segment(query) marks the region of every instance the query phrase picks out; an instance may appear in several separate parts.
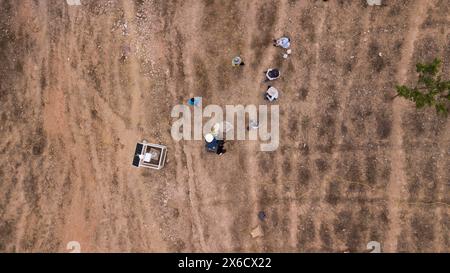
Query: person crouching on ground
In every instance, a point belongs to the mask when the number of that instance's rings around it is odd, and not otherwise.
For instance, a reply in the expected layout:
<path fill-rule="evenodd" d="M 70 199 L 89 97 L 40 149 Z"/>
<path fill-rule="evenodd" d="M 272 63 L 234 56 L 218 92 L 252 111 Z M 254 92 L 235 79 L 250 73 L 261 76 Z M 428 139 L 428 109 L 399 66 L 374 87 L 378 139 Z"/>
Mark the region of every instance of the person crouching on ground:
<path fill-rule="evenodd" d="M 270 69 L 264 72 L 266 75 L 266 81 L 265 79 L 266 83 L 268 81 L 272 81 L 278 79 L 280 76 L 280 71 L 277 69 Z"/>
<path fill-rule="evenodd" d="M 265 99 L 271 102 L 276 101 L 278 99 L 279 93 L 277 89 L 271 86 L 269 86 L 265 94 Z"/>
<path fill-rule="evenodd" d="M 274 43 L 272 44 L 276 47 L 280 47 L 286 49 L 288 49 L 290 46 L 290 38 L 286 37 L 282 37 L 276 40 L 273 40 Z"/>
<path fill-rule="evenodd" d="M 244 66 L 245 64 L 242 59 L 242 58 L 238 56 L 234 58 L 233 58 L 232 62 L 232 66 L 236 67 L 239 66 Z"/>

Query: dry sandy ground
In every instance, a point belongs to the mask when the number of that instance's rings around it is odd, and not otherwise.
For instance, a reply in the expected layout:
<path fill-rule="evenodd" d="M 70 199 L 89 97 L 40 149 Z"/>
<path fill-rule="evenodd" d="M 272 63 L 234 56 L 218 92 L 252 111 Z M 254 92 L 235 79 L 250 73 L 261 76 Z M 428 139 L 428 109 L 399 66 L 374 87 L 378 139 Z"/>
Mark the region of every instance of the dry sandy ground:
<path fill-rule="evenodd" d="M 448 118 L 437 117 L 433 109 L 416 111 L 411 103 L 398 99 L 392 100 L 395 83 L 412 83 L 416 78 L 414 67 L 416 62 L 442 57 L 445 77 L 450 75 L 450 6 L 448 0 L 387 0 L 382 7 L 368 7 L 363 0 L 346 1 L 254 0 L 243 1 L 195 0 L 116 0 L 82 1 L 82 7 L 70 7 L 62 0 L 0 0 L 0 252 L 67 252 L 68 241 L 80 241 L 82 252 L 365 252 L 368 241 L 379 241 L 384 252 L 450 252 L 450 131 Z M 195 95 L 204 96 L 204 104 L 263 104 L 262 71 L 276 65 L 282 70 L 282 77 L 276 84 L 281 91 L 281 147 L 273 153 L 260 152 L 258 142 L 228 142 L 228 153 L 221 157 L 204 153 L 202 141 L 173 141 L 170 135 L 172 107 Z M 169 151 L 167 167 L 160 172 L 133 168 L 131 162 L 136 142 L 143 139 L 168 145 Z M 284 34 L 293 40 L 293 55 L 287 60 L 282 60 L 280 50 L 271 46 L 271 39 Z M 239 54 L 244 57 L 247 65 L 240 70 L 230 67 L 231 58 Z M 249 232 L 260 223 L 265 237 L 253 239 Z M 258 221 L 257 212 L 264 209 L 268 217 L 264 224 Z"/>

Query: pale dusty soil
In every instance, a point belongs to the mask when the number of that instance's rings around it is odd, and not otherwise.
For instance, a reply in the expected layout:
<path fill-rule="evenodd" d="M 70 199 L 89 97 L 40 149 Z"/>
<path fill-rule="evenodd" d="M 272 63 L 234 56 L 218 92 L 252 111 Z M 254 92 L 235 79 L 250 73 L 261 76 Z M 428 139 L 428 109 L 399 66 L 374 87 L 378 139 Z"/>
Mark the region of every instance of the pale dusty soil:
<path fill-rule="evenodd" d="M 331 1 L 260 0 L 238 1 L 188 0 L 184 1 L 118 0 L 83 1 L 81 7 L 70 7 L 62 0 L 0 0 L 0 211 L 0 252 L 67 252 L 68 241 L 79 241 L 84 252 L 365 252 L 368 241 L 379 241 L 385 252 L 450 252 L 450 123 L 448 118 L 437 117 L 433 109 L 416 111 L 411 103 L 400 99 L 392 100 L 395 83 L 412 83 L 416 78 L 414 67 L 416 62 L 442 58 L 445 77 L 450 75 L 450 6 L 447 0 L 408 0 L 388 1 L 382 7 L 367 7 L 364 1 Z M 271 153 L 260 152 L 258 143 L 241 141 L 227 143 L 228 152 L 222 157 L 204 153 L 202 141 L 173 141 L 170 134 L 172 107 L 194 95 L 203 96 L 205 104 L 264 104 L 261 94 L 266 86 L 261 83 L 263 70 L 277 66 L 282 70 L 282 78 L 276 83 L 281 92 L 281 141 L 279 150 Z M 168 145 L 169 151 L 167 167 L 160 172 L 133 168 L 131 162 L 136 142 L 143 139 Z M 293 40 L 293 55 L 287 60 L 282 59 L 280 50 L 271 46 L 271 39 L 284 34 Z M 256 213 L 265 210 L 268 218 L 262 225 L 264 237 L 252 240 L 249 232 L 260 223 Z M 244 57 L 247 65 L 241 69 L 232 69 L 231 58 L 239 54 Z"/>

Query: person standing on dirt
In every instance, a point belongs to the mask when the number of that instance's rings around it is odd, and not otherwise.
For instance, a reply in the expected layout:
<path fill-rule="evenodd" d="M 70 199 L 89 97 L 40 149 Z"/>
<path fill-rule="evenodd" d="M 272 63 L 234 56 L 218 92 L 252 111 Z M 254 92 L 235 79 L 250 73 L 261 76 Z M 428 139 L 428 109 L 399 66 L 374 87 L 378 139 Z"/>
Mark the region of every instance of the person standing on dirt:
<path fill-rule="evenodd" d="M 245 65 L 245 64 L 240 56 L 236 56 L 234 59 L 233 57 L 232 64 L 235 68 L 236 67 Z"/>
<path fill-rule="evenodd" d="M 264 72 L 266 75 L 266 81 L 265 79 L 266 83 L 268 81 L 272 81 L 278 79 L 280 76 L 280 71 L 277 69 L 270 69 Z"/>

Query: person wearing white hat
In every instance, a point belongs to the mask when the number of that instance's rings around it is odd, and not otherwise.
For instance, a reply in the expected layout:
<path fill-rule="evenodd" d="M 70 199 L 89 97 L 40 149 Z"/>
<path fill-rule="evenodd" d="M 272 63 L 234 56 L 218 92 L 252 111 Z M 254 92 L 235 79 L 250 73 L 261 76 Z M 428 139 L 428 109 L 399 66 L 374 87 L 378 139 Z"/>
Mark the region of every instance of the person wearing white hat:
<path fill-rule="evenodd" d="M 215 139 L 214 135 L 212 134 L 206 134 L 205 137 L 206 142 L 208 143 L 212 143 Z"/>

